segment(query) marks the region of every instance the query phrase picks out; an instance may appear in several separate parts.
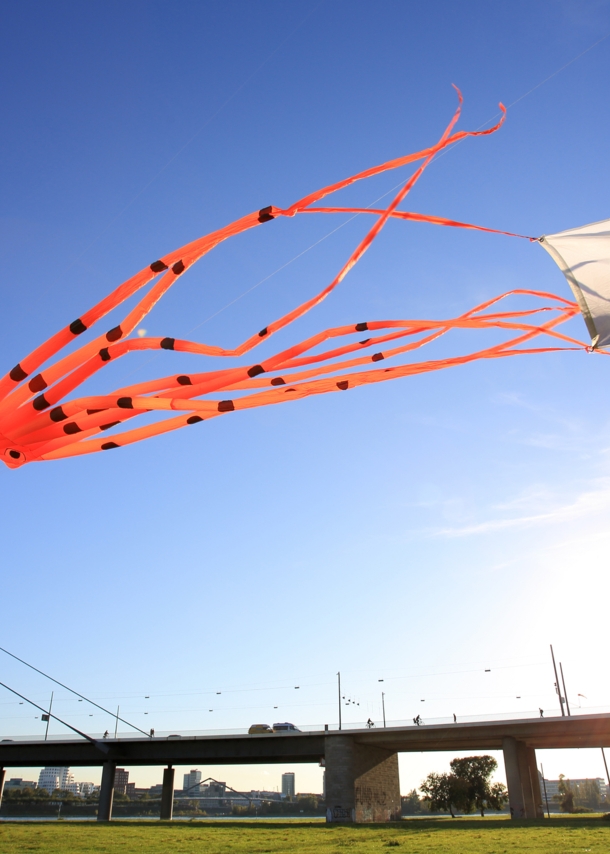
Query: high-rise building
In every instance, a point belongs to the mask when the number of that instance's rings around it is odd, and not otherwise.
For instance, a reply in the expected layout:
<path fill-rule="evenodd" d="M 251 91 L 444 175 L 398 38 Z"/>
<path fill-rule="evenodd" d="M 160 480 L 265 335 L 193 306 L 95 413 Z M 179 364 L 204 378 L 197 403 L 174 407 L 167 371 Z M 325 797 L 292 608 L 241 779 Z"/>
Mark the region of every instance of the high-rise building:
<path fill-rule="evenodd" d="M 189 795 L 200 795 L 200 784 L 202 777 L 202 772 L 196 769 L 192 769 L 189 773 L 183 775 L 183 790 L 187 795 L 187 789 Z"/>
<path fill-rule="evenodd" d="M 49 768 L 45 767 L 40 771 L 38 783 L 38 788 L 43 789 L 49 792 L 52 792 L 59 788 L 59 781 L 58 768 Z"/>
<path fill-rule="evenodd" d="M 44 789 L 51 793 L 57 789 L 66 790 L 70 784 L 74 783 L 74 776 L 70 771 L 69 767 L 45 767 L 40 772 L 38 784 L 38 788 Z"/>
<path fill-rule="evenodd" d="M 282 795 L 285 797 L 295 797 L 295 772 L 287 772 L 282 774 Z"/>
<path fill-rule="evenodd" d="M 129 772 L 122 768 L 116 768 L 115 773 L 114 791 L 122 794 L 126 794 L 127 788 L 129 781 Z"/>

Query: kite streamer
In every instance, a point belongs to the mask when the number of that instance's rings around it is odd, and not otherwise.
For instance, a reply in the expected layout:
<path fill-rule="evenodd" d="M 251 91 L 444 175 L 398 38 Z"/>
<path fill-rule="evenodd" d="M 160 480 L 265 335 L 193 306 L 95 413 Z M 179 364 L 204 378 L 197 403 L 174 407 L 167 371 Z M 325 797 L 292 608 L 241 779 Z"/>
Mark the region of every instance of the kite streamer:
<path fill-rule="evenodd" d="M 114 449 L 231 412 L 284 402 L 465 364 L 471 361 L 569 349 L 587 349 L 584 344 L 557 331 L 558 326 L 582 311 L 582 304 L 536 290 L 513 290 L 484 303 L 457 317 L 439 320 L 374 320 L 328 329 L 257 363 L 200 373 L 176 374 L 122 388 L 105 395 L 70 397 L 80 385 L 110 363 L 133 351 L 164 350 L 214 357 L 241 357 L 314 308 L 336 288 L 370 246 L 390 218 L 521 236 L 444 218 L 397 210 L 435 155 L 464 138 L 495 133 L 504 121 L 506 109 L 497 125 L 487 130 L 452 132 L 461 112 L 462 96 L 458 89 L 459 105 L 438 143 L 426 149 L 392 160 L 310 194 L 286 209 L 267 206 L 154 261 L 19 362 L 0 382 L 0 456 L 11 469 L 29 462 L 52 460 Z M 157 302 L 187 269 L 221 242 L 280 217 L 291 217 L 304 213 L 338 213 L 351 212 L 376 216 L 375 222 L 332 281 L 317 294 L 231 350 L 171 337 L 129 337 Z M 423 161 L 386 209 L 314 207 L 322 198 L 360 180 L 418 161 Z M 408 354 L 456 329 L 500 329 L 509 333 L 509 340 L 466 355 L 388 366 L 387 360 Z M 45 364 L 114 309 L 148 284 L 152 287 L 118 325 L 50 365 Z M 105 432 L 126 425 L 137 416 L 158 411 L 177 415 L 125 431 Z M 532 298 L 531 308 L 499 311 L 501 300 L 518 295 Z M 356 333 L 367 333 L 363 340 L 339 342 Z M 311 352 L 326 342 L 336 342 L 321 354 Z M 532 341 L 545 335 L 546 346 L 531 347 Z"/>

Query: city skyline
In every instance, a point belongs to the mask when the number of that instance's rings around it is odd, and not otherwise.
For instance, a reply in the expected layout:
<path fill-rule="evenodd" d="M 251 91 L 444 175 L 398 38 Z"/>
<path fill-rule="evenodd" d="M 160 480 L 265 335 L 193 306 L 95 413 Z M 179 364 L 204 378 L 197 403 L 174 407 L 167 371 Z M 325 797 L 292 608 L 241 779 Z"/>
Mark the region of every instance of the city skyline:
<path fill-rule="evenodd" d="M 50 794 L 57 790 L 66 791 L 76 796 L 85 797 L 95 793 L 99 786 L 88 781 L 77 781 L 69 767 L 45 767 L 40 770 L 38 782 L 11 777 L 5 783 L 5 788 L 9 791 L 28 788 L 42 788 L 47 790 Z M 545 800 L 545 804 L 557 811 L 562 797 L 562 786 L 566 786 L 578 797 L 580 791 L 593 783 L 602 801 L 606 799 L 610 786 L 604 777 L 573 778 L 568 775 L 562 775 L 557 779 L 548 778 L 539 771 L 539 776 Z M 210 790 L 213 798 L 222 797 L 232 798 L 240 793 L 229 785 L 212 780 L 202 790 L 197 784 L 201 783 L 203 772 L 199 769 L 193 769 L 183 775 L 183 787 L 175 789 L 176 796 L 189 798 L 210 797 Z M 134 799 L 146 794 L 153 797 L 160 797 L 161 783 L 154 784 L 147 788 L 139 787 L 135 781 L 129 782 L 130 773 L 122 768 L 116 768 L 115 791 Z M 279 785 L 270 791 L 253 790 L 243 793 L 253 798 L 278 797 L 291 799 L 312 793 L 302 793 L 296 788 L 296 772 L 284 772 L 281 776 L 281 794 Z M 314 793 L 319 797 L 323 797 L 324 791 Z M 405 791 L 403 797 L 410 793 Z"/>

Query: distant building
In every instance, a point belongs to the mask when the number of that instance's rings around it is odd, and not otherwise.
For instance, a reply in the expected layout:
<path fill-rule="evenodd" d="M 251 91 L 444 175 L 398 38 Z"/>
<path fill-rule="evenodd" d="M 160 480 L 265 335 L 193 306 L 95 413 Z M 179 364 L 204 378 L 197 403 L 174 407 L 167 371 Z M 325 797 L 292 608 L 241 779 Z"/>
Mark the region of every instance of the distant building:
<path fill-rule="evenodd" d="M 204 787 L 203 793 L 206 797 L 217 798 L 224 798 L 226 795 L 226 782 L 215 781 L 211 781 L 208 785 Z"/>
<path fill-rule="evenodd" d="M 127 794 L 127 788 L 129 781 L 129 772 L 122 768 L 116 768 L 115 773 L 114 791 L 123 794 Z"/>
<path fill-rule="evenodd" d="M 200 794 L 200 784 L 202 777 L 202 772 L 196 769 L 192 769 L 189 773 L 183 775 L 183 789 L 185 796 L 190 795 L 196 796 Z"/>
<path fill-rule="evenodd" d="M 58 771 L 63 770 L 56 768 L 49 768 L 45 767 L 40 771 L 38 783 L 38 788 L 43 789 L 49 792 L 52 792 L 59 788 L 59 776 Z"/>
<path fill-rule="evenodd" d="M 568 786 L 578 798 L 579 789 L 585 784 L 592 782 L 598 785 L 601 798 L 604 799 L 608 794 L 608 787 L 604 778 L 598 777 L 596 778 L 564 779 L 564 784 Z M 559 789 L 560 781 L 543 779 L 539 771 L 539 776 L 543 796 L 545 789 L 549 802 L 555 800 L 559 795 Z"/>
<path fill-rule="evenodd" d="M 295 797 L 295 772 L 287 772 L 282 775 L 282 795 L 285 797 Z"/>
<path fill-rule="evenodd" d="M 21 778 L 10 778 L 5 784 L 5 790 L 14 790 L 33 789 L 37 789 L 37 783 L 34 781 L 28 781 Z"/>
<path fill-rule="evenodd" d="M 94 783 L 85 781 L 78 784 L 80 793 L 81 796 L 86 797 L 95 793 L 100 787 Z"/>
<path fill-rule="evenodd" d="M 70 784 L 74 783 L 74 777 L 69 767 L 44 767 L 40 773 L 38 783 L 38 788 L 44 789 L 50 793 L 58 789 L 63 790 L 67 790 Z"/>
<path fill-rule="evenodd" d="M 141 787 L 137 787 L 132 783 L 128 783 L 128 793 L 130 797 L 136 799 L 141 798 L 145 796 L 149 796 L 151 792 L 149 788 Z"/>
<path fill-rule="evenodd" d="M 276 791 L 252 790 L 248 794 L 252 801 L 259 804 L 263 801 L 280 801 L 284 795 Z"/>

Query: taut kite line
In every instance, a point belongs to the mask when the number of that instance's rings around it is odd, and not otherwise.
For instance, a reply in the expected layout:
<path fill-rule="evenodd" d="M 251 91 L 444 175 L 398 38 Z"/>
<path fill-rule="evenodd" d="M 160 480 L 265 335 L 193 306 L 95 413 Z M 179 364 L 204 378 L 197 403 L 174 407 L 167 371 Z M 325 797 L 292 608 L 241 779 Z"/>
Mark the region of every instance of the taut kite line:
<path fill-rule="evenodd" d="M 269 205 L 156 260 L 27 356 L 0 380 L 0 456 L 11 469 L 32 461 L 53 460 L 112 449 L 216 417 L 223 414 L 455 366 L 476 360 L 570 349 L 596 349 L 610 342 L 610 230 L 607 222 L 537 239 L 559 264 L 575 294 L 576 302 L 546 292 L 516 289 L 488 301 L 455 318 L 439 320 L 380 320 L 328 329 L 258 363 L 203 373 L 179 374 L 118 389 L 109 394 L 75 398 L 69 396 L 93 374 L 129 352 L 141 350 L 170 350 L 214 357 L 240 357 L 323 301 L 361 258 L 390 218 L 523 236 L 448 219 L 397 210 L 435 155 L 463 138 L 494 133 L 503 124 L 506 110 L 498 124 L 488 130 L 452 132 L 461 112 L 462 97 L 458 90 L 459 106 L 440 140 L 429 148 L 384 163 L 306 196 L 285 210 Z M 374 224 L 332 281 L 319 293 L 231 350 L 173 338 L 128 337 L 179 276 L 220 242 L 281 216 L 341 212 L 366 213 L 377 217 Z M 386 209 L 312 207 L 323 198 L 359 180 L 417 161 L 423 161 Z M 413 351 L 454 329 L 491 329 L 507 330 L 510 339 L 468 355 L 385 367 L 388 359 Z M 124 301 L 153 281 L 152 287 L 119 325 L 38 372 L 49 360 Z M 557 331 L 557 326 L 582 312 L 592 339 L 592 347 Z M 151 411 L 182 413 L 177 416 L 108 436 L 98 435 Z M 512 295 L 527 295 L 535 301 L 529 310 L 499 311 L 498 302 Z M 369 337 L 315 354 L 310 351 L 327 341 L 348 336 L 366 331 Z M 545 336 L 546 346 L 530 346 L 538 336 Z M 220 392 L 224 399 L 199 399 Z M 544 311 L 549 319 L 539 319 Z"/>

